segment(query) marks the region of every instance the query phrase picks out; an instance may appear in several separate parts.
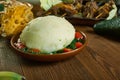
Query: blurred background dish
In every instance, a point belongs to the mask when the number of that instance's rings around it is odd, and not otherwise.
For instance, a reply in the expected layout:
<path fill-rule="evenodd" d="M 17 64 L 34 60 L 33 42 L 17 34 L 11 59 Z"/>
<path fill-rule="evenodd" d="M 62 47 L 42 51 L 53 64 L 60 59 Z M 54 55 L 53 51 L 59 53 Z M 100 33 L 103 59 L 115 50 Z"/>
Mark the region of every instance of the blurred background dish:
<path fill-rule="evenodd" d="M 26 1 L 29 2 L 34 5 L 33 10 L 34 16 L 36 17 L 50 15 L 54 15 L 64 17 L 70 22 L 73 24 L 77 25 L 81 24 L 79 25 L 87 25 L 92 26 L 98 22 L 103 20 L 110 19 L 116 16 L 117 9 L 115 5 L 116 4 L 114 3 L 119 4 L 119 0 L 115 0 L 115 2 L 112 0 L 92 0 L 94 1 L 88 0 L 72 0 L 75 2 L 71 3 L 73 4 L 64 2 L 68 0 L 63 0 L 63 3 L 60 3 L 53 6 L 47 11 L 43 10 L 44 9 L 40 7 L 40 0 L 33 0 L 35 1 L 29 0 L 18 0 L 24 2 Z"/>
<path fill-rule="evenodd" d="M 118 16 L 120 16 L 120 0 L 115 0 L 116 5 L 118 9 L 117 14 L 118 12 Z"/>

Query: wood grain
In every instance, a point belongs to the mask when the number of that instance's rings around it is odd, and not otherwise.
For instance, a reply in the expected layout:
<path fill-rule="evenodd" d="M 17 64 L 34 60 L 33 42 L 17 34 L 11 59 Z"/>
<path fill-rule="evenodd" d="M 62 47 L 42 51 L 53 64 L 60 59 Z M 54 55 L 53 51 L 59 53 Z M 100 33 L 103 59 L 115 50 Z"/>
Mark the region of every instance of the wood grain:
<path fill-rule="evenodd" d="M 45 63 L 28 60 L 21 57 L 15 54 L 15 52 L 11 47 L 8 39 L 7 39 L 0 37 L 0 71 L 12 71 L 20 74 L 25 76 L 27 80 L 120 80 L 120 40 L 119 38 L 110 37 L 106 36 L 102 36 L 97 34 L 93 31 L 92 27 L 86 26 L 77 26 L 76 29 L 82 31 L 87 35 L 88 39 L 88 44 L 84 50 L 82 50 L 82 52 L 75 56 L 69 59 L 62 61 L 50 63 Z"/>

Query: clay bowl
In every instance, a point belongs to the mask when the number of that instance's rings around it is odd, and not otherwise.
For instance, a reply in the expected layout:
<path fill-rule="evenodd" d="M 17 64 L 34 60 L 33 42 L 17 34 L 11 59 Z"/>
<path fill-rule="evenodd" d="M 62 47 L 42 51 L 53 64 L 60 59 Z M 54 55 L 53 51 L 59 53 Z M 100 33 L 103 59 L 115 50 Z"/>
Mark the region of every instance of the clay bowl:
<path fill-rule="evenodd" d="M 55 54 L 49 55 L 51 54 L 34 54 L 26 53 L 16 48 L 15 44 L 14 46 L 15 41 L 16 43 L 18 39 L 20 34 L 16 35 L 11 38 L 11 42 L 10 40 L 11 45 L 16 52 L 16 54 L 17 54 L 27 59 L 35 60 L 36 61 L 49 62 L 58 61 L 62 60 L 75 56 L 77 54 L 81 53 L 81 50 L 83 50 L 83 47 L 84 49 L 87 44 L 87 39 L 86 35 L 82 32 L 80 33 L 83 35 L 84 39 L 84 44 L 82 45 L 83 46 L 72 51 L 68 52 L 61 53 Z"/>

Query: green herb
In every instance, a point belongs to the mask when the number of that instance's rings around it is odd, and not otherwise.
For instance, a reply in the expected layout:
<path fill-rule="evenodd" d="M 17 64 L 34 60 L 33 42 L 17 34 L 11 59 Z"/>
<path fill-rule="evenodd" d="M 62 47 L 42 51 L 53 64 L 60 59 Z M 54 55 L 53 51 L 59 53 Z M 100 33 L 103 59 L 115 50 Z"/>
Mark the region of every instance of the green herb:
<path fill-rule="evenodd" d="M 4 4 L 0 4 L 0 11 L 4 11 Z"/>
<path fill-rule="evenodd" d="M 28 52 L 29 49 L 26 47 L 21 49 L 23 52 Z"/>
<path fill-rule="evenodd" d="M 67 46 L 67 48 L 74 49 L 76 49 L 75 43 L 77 42 L 77 39 L 74 39 L 71 43 L 71 44 Z"/>

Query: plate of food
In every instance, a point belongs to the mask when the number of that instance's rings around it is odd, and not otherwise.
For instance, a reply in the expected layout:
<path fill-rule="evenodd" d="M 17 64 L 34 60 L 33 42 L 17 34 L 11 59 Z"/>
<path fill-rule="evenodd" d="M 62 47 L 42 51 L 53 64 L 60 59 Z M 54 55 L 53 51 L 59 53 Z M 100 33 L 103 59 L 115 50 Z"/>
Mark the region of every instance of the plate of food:
<path fill-rule="evenodd" d="M 28 24 L 23 30 L 20 34 L 14 35 L 11 39 L 11 45 L 16 52 L 16 54 L 20 55 L 25 58 L 34 60 L 39 61 L 47 61 L 45 62 L 58 61 L 63 60 L 74 56 L 82 52 L 80 51 L 84 49 L 87 44 L 87 39 L 86 35 L 82 32 L 80 31 L 76 31 L 73 25 L 65 19 L 60 17 L 54 16 L 46 16 L 44 17 L 39 17 L 34 19 L 28 23 Z"/>
<path fill-rule="evenodd" d="M 57 61 L 66 59 L 74 56 L 77 54 L 81 53 L 81 50 L 83 50 L 87 44 L 87 39 L 86 35 L 82 32 L 80 31 L 76 31 L 73 25 L 63 17 L 59 17 L 54 15 L 49 15 L 37 17 L 34 18 L 32 10 L 33 6 L 27 2 L 21 2 L 14 0 L 10 0 L 6 1 L 0 1 L 0 10 L 3 10 L 0 15 L 0 22 L 1 20 L 0 27 L 0 35 L 4 37 L 9 37 L 12 48 L 16 51 L 15 53 L 22 56 L 22 57 L 34 60 L 41 61 L 49 61 L 47 62 L 53 61 Z"/>
<path fill-rule="evenodd" d="M 62 17 L 64 17 L 70 22 L 73 24 L 89 25 L 93 25 L 98 22 L 103 20 L 107 20 L 111 19 L 116 16 L 117 12 L 117 8 L 114 1 L 112 0 L 90 0 L 92 1 L 86 0 L 53 0 L 55 1 L 47 0 L 40 0 L 39 4 L 34 5 L 33 10 L 34 14 L 36 17 L 41 16 L 54 15 Z"/>

